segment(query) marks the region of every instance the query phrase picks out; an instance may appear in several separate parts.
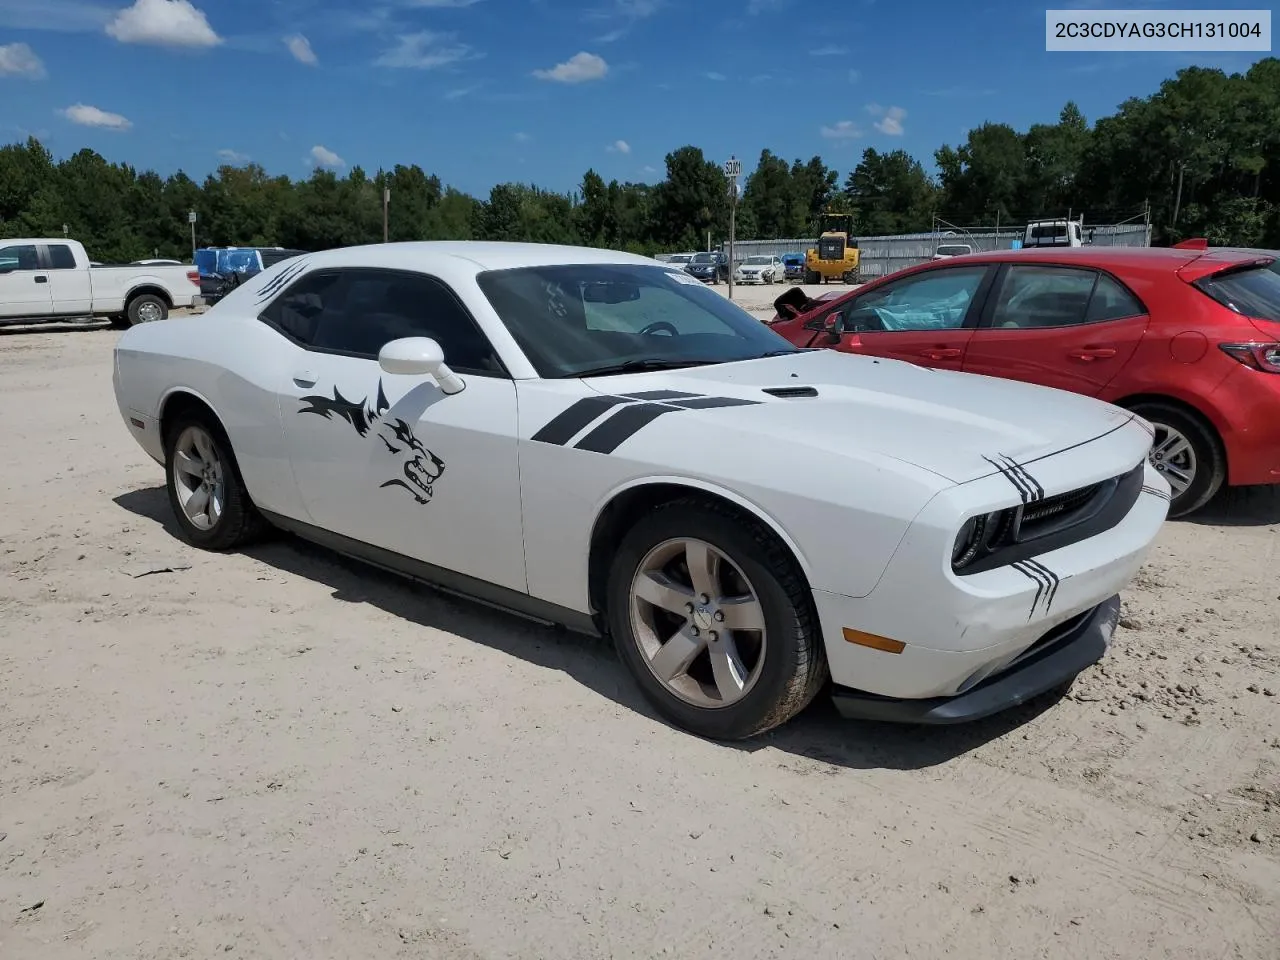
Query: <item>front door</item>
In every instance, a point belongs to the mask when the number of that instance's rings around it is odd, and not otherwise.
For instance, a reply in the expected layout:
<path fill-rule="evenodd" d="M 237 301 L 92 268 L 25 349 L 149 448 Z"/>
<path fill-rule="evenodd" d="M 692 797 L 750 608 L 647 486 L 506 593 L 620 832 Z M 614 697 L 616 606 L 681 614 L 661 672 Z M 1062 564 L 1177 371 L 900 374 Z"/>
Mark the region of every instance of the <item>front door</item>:
<path fill-rule="evenodd" d="M 37 248 L 34 244 L 0 244 L 0 318 L 31 318 L 46 317 L 52 314 L 52 300 L 47 271 L 40 269 Z"/>
<path fill-rule="evenodd" d="M 981 264 L 925 270 L 878 286 L 845 302 L 829 314 L 838 317 L 839 344 L 830 344 L 841 351 L 905 360 L 929 368 L 961 370 L 993 269 Z M 827 336 L 821 333 L 811 346 L 828 345 Z M 821 315 L 818 322 L 825 324 L 827 315 Z"/>
<path fill-rule="evenodd" d="M 44 251 L 52 303 L 51 312 L 57 315 L 78 317 L 90 314 L 92 310 L 92 291 L 91 268 L 77 268 L 74 253 L 69 245 L 52 243 L 46 246 Z"/>
<path fill-rule="evenodd" d="M 1015 264 L 1004 267 L 967 351 L 963 371 L 1028 382 L 1092 396 L 1098 396 L 1129 360 L 1145 333 L 1149 318 L 1143 304 L 1114 278 L 1092 269 L 1038 264 Z"/>
<path fill-rule="evenodd" d="M 443 282 L 423 274 L 374 268 L 309 271 L 272 304 L 265 318 L 300 343 L 280 388 L 280 412 L 289 457 L 302 506 L 315 526 L 427 563 L 519 591 L 526 591 L 518 463 L 515 386 L 461 302 Z M 385 374 L 375 359 L 383 343 L 409 336 L 428 336 L 441 343 L 446 361 L 467 385 L 462 392 L 446 396 L 430 377 Z"/>

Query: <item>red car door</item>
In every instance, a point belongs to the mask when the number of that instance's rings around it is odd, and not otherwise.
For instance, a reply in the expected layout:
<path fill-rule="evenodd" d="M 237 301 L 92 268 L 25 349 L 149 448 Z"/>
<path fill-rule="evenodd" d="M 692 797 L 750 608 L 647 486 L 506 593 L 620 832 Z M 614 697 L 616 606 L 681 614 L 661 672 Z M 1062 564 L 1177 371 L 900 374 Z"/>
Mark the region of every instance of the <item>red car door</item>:
<path fill-rule="evenodd" d="M 1150 317 L 1138 299 L 1113 277 L 1093 269 L 1031 263 L 1003 265 L 967 350 L 962 370 L 967 372 L 1014 379 L 1093 396 L 1099 395 L 1134 353 L 1145 332 Z"/>
<path fill-rule="evenodd" d="M 990 265 L 969 265 L 925 270 L 878 286 L 817 315 L 804 324 L 808 336 L 799 342 L 808 346 L 828 346 L 842 351 L 905 360 L 925 367 L 962 370 L 966 351 L 994 270 Z"/>

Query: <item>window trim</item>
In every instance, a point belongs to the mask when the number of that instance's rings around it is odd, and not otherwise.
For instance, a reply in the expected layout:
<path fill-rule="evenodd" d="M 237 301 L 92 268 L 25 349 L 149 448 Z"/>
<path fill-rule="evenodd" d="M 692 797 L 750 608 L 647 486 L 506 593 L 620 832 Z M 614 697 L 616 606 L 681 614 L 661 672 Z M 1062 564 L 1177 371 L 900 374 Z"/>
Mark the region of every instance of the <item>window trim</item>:
<path fill-rule="evenodd" d="M 42 244 L 38 246 L 37 254 L 39 261 L 42 265 L 39 269 L 51 271 L 77 270 L 77 265 L 74 251 L 69 244 L 59 242 Z M 67 267 L 59 267 L 54 264 L 53 251 L 54 246 L 66 248 L 71 257 L 71 265 Z"/>
<path fill-rule="evenodd" d="M 987 301 L 978 321 L 978 330 L 1001 330 L 1011 332 L 1028 332 L 1042 330 L 1065 330 L 1095 327 L 1101 324 L 1122 322 L 1142 317 L 1150 318 L 1150 309 L 1131 287 L 1109 270 L 1101 267 L 1053 262 L 1037 262 L 1014 263 L 1005 261 L 1000 263 Z M 1119 286 L 1140 307 L 1140 312 L 1124 316 L 1097 320 L 1083 320 L 1078 323 L 1062 324 L 1054 326 L 1039 326 L 1031 328 L 997 328 L 993 327 L 994 313 L 998 299 L 998 292 L 1010 270 L 1016 268 L 1045 268 L 1092 273 L 1095 279 L 1085 310 L 1086 317 L 1097 286 L 1097 278 L 1106 277 Z"/>
<path fill-rule="evenodd" d="M 872 289 L 853 293 L 849 299 L 839 301 L 817 316 L 805 322 L 802 328 L 820 333 L 825 330 L 825 321 L 836 311 L 843 312 L 865 296 L 882 292 L 907 283 L 929 278 L 951 271 L 981 269 L 983 273 L 960 326 L 946 329 L 954 331 L 971 330 L 977 327 L 989 301 L 995 278 L 1000 272 L 989 263 L 965 263 L 922 269 L 878 285 Z M 943 333 L 947 331 L 918 330 L 905 330 L 862 331 L 858 333 L 886 334 Z"/>
<path fill-rule="evenodd" d="M 479 369 L 452 364 L 446 355 L 445 361 L 454 373 L 497 379 L 514 380 L 505 361 L 464 301 L 446 281 L 431 273 L 400 268 L 353 266 L 325 266 L 321 265 L 305 271 L 260 307 L 256 319 L 294 345 L 309 353 L 347 357 L 378 362 L 378 355 L 315 346 L 298 339 L 266 315 L 269 310 L 303 283 L 320 274 L 332 273 L 341 275 L 359 271 L 397 277 L 424 279 L 438 284 L 447 294 L 488 346 L 499 366 L 499 371 Z"/>

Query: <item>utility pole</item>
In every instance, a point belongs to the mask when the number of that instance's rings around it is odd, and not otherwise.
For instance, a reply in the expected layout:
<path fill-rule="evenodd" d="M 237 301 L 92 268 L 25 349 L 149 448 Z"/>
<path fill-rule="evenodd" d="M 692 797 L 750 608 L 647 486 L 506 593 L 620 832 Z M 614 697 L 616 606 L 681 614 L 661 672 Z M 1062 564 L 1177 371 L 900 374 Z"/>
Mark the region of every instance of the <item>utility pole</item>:
<path fill-rule="evenodd" d="M 193 209 L 188 215 L 188 221 L 190 226 L 192 253 L 192 263 L 194 264 L 196 260 L 196 231 L 197 213 Z"/>
<path fill-rule="evenodd" d="M 383 243 L 389 242 L 389 209 L 390 191 L 389 187 L 385 187 L 383 193 Z"/>
<path fill-rule="evenodd" d="M 1172 226 L 1176 226 L 1180 209 L 1181 196 L 1183 188 L 1183 184 L 1185 168 L 1185 162 L 1179 163 L 1179 172 L 1178 185 L 1172 221 Z"/>
<path fill-rule="evenodd" d="M 736 232 L 737 181 L 741 171 L 741 161 L 731 155 L 730 159 L 726 161 L 723 168 L 729 186 L 731 205 L 730 211 L 728 264 L 729 270 L 728 285 L 728 297 L 732 301 L 734 292 L 733 280 L 734 268 L 734 252 Z"/>

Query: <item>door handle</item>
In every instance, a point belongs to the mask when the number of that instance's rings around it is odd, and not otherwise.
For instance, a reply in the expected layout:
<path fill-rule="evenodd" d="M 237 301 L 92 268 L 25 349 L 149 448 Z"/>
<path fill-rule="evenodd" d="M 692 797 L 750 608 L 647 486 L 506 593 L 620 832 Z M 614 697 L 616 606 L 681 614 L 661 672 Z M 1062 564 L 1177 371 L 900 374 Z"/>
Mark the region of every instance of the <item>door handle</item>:
<path fill-rule="evenodd" d="M 38 284 L 48 283 L 48 277 L 44 275 L 38 275 L 34 277 L 34 282 Z"/>
<path fill-rule="evenodd" d="M 1116 354 L 1116 350 L 1112 348 L 1096 347 L 1085 347 L 1079 350 L 1073 351 L 1068 354 L 1070 358 L 1090 362 L 1097 359 L 1102 359 L 1113 358 Z"/>
<path fill-rule="evenodd" d="M 293 381 L 298 385 L 302 387 L 310 387 L 314 386 L 318 379 L 316 374 L 310 371 L 301 371 L 293 375 Z"/>
<path fill-rule="evenodd" d="M 937 347 L 921 351 L 921 356 L 933 360 L 958 359 L 962 354 L 962 350 L 959 348 Z"/>

